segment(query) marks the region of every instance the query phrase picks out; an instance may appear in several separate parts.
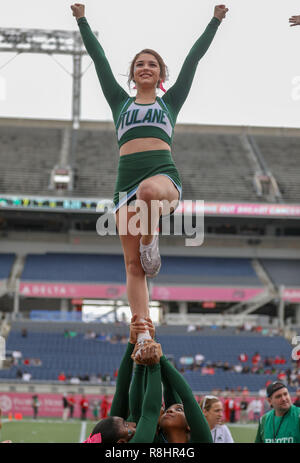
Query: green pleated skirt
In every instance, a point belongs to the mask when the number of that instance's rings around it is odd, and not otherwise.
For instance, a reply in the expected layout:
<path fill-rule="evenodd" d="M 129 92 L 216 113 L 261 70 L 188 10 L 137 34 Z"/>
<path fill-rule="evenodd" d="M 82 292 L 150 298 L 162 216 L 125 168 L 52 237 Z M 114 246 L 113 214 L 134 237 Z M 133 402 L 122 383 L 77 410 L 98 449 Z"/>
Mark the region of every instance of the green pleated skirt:
<path fill-rule="evenodd" d="M 171 180 L 179 192 L 179 199 L 181 199 L 182 191 L 182 186 L 179 174 L 174 162 L 171 152 L 167 150 L 152 150 L 154 151 L 139 152 L 121 156 L 119 159 L 118 170 L 114 193 L 114 202 L 115 206 L 114 211 L 115 212 L 122 206 L 136 199 L 136 193 L 141 182 L 146 179 L 158 175 L 165 175 Z"/>

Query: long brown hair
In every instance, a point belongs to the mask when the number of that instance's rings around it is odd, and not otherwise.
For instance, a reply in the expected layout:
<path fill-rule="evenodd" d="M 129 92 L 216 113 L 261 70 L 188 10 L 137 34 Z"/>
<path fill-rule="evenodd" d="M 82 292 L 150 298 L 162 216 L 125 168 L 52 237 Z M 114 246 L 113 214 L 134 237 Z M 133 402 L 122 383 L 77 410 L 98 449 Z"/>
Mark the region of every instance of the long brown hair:
<path fill-rule="evenodd" d="M 134 69 L 135 63 L 139 56 L 142 54 L 147 53 L 145 54 L 150 54 L 156 58 L 159 64 L 160 70 L 160 80 L 157 85 L 158 88 L 160 84 L 160 82 L 164 82 L 167 80 L 168 76 L 168 69 L 162 58 L 155 50 L 149 49 L 143 49 L 138 53 L 136 54 L 131 63 L 129 72 L 128 83 L 129 88 L 130 86 L 131 81 L 134 81 Z"/>

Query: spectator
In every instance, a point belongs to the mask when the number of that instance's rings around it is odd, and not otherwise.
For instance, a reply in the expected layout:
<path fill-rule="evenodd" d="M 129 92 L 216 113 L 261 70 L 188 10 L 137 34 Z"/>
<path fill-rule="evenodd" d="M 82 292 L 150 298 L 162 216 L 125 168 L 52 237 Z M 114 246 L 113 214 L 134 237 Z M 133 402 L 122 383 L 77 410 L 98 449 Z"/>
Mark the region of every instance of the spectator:
<path fill-rule="evenodd" d="M 80 378 L 78 376 L 74 375 L 72 376 L 71 376 L 69 380 L 70 384 L 80 384 Z"/>
<path fill-rule="evenodd" d="M 98 421 L 99 417 L 100 403 L 100 401 L 95 399 L 92 403 L 92 409 L 93 419 L 94 421 Z"/>
<path fill-rule="evenodd" d="M 22 353 L 19 351 L 13 351 L 12 354 L 13 359 L 13 363 L 14 365 L 18 365 L 20 360 L 22 357 Z"/>
<path fill-rule="evenodd" d="M 231 434 L 227 426 L 223 424 L 223 406 L 221 401 L 216 397 L 211 395 L 207 395 L 202 399 L 200 403 L 200 407 L 202 410 L 210 428 L 212 434 L 213 442 L 216 443 L 234 443 Z"/>
<path fill-rule="evenodd" d="M 89 407 L 89 403 L 85 396 L 84 394 L 80 402 L 81 412 L 81 420 L 86 420 L 86 415 Z"/>
<path fill-rule="evenodd" d="M 63 404 L 63 412 L 62 417 L 63 421 L 66 421 L 68 419 L 69 411 L 69 405 L 66 392 L 65 394 L 64 392 L 62 400 Z"/>
<path fill-rule="evenodd" d="M 244 424 L 247 423 L 248 419 L 247 420 L 248 416 L 247 410 L 248 406 L 248 400 L 244 396 L 240 402 L 239 406 L 240 412 L 240 422 Z"/>
<path fill-rule="evenodd" d="M 101 404 L 101 418 L 103 419 L 107 417 L 108 415 L 109 405 L 106 394 L 105 396 L 104 394 Z"/>
<path fill-rule="evenodd" d="M 26 338 L 28 333 L 27 334 L 27 329 L 25 328 L 24 327 L 21 331 L 21 336 L 24 338 Z"/>
<path fill-rule="evenodd" d="M 296 392 L 296 398 L 293 404 L 294 405 L 298 407 L 300 407 L 300 388 L 298 388 Z"/>
<path fill-rule="evenodd" d="M 64 372 L 61 372 L 58 376 L 58 381 L 64 382 L 66 381 L 66 377 Z"/>
<path fill-rule="evenodd" d="M 70 418 L 73 419 L 73 416 L 75 404 L 76 403 L 75 399 L 74 394 L 70 394 L 68 398 L 67 398 L 69 406 Z"/>
<path fill-rule="evenodd" d="M 283 371 L 280 371 L 277 377 L 277 379 L 281 382 L 286 383 L 287 381 L 287 377 L 286 372 L 282 370 Z"/>
<path fill-rule="evenodd" d="M 22 380 L 28 382 L 30 381 L 32 377 L 31 373 L 30 373 L 26 371 L 24 372 L 23 372 L 22 376 Z"/>
<path fill-rule="evenodd" d="M 245 362 L 249 361 L 248 360 L 248 355 L 245 353 L 241 353 L 238 358 L 239 361 L 244 363 Z"/>
<path fill-rule="evenodd" d="M 272 408 L 268 413 L 261 418 L 259 424 L 255 441 L 257 443 L 300 443 L 299 421 L 300 413 L 300 409 L 292 404 L 288 389 L 284 386 L 286 385 L 277 381 L 270 384 L 267 389 L 267 395 L 269 403 Z"/>
<path fill-rule="evenodd" d="M 238 373 L 241 373 L 243 369 L 242 365 L 239 364 L 234 366 L 234 371 Z"/>
<path fill-rule="evenodd" d="M 261 357 L 259 353 L 260 352 L 255 352 L 255 353 L 252 358 L 252 363 L 254 366 L 258 365 L 261 361 Z"/>
<path fill-rule="evenodd" d="M 32 398 L 33 417 L 33 419 L 36 419 L 38 414 L 38 410 L 40 406 L 40 401 L 39 403 L 38 395 L 33 395 Z"/>
<path fill-rule="evenodd" d="M 258 422 L 260 418 L 262 411 L 262 402 L 260 398 L 258 397 L 253 400 L 250 403 L 248 407 L 248 416 L 252 411 L 253 413 L 253 420 L 254 422 Z"/>
<path fill-rule="evenodd" d="M 229 419 L 230 423 L 235 423 L 236 419 L 236 412 L 238 408 L 237 404 L 234 397 L 230 397 L 228 403 L 229 415 Z"/>
<path fill-rule="evenodd" d="M 242 394 L 243 397 L 248 397 L 249 395 L 249 391 L 247 386 L 246 385 L 243 389 Z"/>
<path fill-rule="evenodd" d="M 199 353 L 200 354 L 196 354 L 194 359 L 195 363 L 195 365 L 200 366 L 204 363 L 205 357 L 204 355 Z"/>

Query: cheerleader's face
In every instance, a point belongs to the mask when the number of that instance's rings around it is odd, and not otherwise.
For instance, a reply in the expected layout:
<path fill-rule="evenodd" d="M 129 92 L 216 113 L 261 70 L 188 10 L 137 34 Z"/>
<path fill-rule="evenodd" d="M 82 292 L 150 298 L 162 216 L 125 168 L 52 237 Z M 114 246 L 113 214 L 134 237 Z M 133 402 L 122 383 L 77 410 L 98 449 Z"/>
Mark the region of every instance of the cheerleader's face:
<path fill-rule="evenodd" d="M 137 58 L 134 64 L 134 80 L 137 87 L 152 87 L 156 88 L 158 83 L 160 79 L 160 66 L 158 60 L 153 55 L 146 53 L 141 53 Z"/>
<path fill-rule="evenodd" d="M 173 428 L 189 430 L 189 429 L 184 412 L 184 409 L 182 404 L 175 404 L 171 406 L 161 415 L 161 417 L 159 421 L 159 425 L 163 430 Z"/>

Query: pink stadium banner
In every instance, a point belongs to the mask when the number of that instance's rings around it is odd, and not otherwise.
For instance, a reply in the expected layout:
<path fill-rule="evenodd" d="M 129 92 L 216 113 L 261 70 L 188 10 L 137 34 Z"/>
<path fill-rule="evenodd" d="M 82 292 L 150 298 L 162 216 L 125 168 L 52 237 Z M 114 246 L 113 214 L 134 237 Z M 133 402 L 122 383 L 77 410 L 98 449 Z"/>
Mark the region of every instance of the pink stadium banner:
<path fill-rule="evenodd" d="M 32 400 L 32 396 L 36 394 L 38 396 L 38 400 L 40 404 L 38 411 L 38 417 L 62 417 L 63 409 L 63 394 L 54 394 L 24 393 L 0 392 L 0 407 L 2 410 L 3 417 L 9 416 L 10 412 L 13 416 L 17 413 L 21 413 L 24 417 L 33 416 Z M 92 419 L 92 405 L 95 400 L 102 401 L 103 396 L 102 394 L 96 395 L 87 395 L 85 396 L 89 403 L 89 408 L 87 414 L 87 418 Z M 80 418 L 80 400 L 82 399 L 82 395 L 78 394 L 74 394 L 75 404 L 73 418 Z M 106 396 L 106 397 L 110 405 L 113 398 L 112 394 Z"/>
<path fill-rule="evenodd" d="M 285 288 L 283 292 L 283 300 L 291 302 L 300 302 L 300 288 Z"/>
<path fill-rule="evenodd" d="M 220 287 L 190 287 L 168 286 L 152 286 L 151 298 L 154 300 L 166 300 L 173 301 L 171 300 L 194 301 L 210 301 L 235 302 L 246 301 L 253 298 L 263 292 L 264 288 L 254 288 Z"/>
<path fill-rule="evenodd" d="M 229 203 L 223 202 L 189 201 L 182 201 L 176 210 L 175 214 L 204 214 L 206 216 L 213 215 L 222 216 L 233 216 L 276 217 L 300 217 L 300 204 L 272 204 L 250 203 Z"/>
<path fill-rule="evenodd" d="M 49 298 L 92 298 L 115 299 L 126 297 L 126 285 L 121 285 L 65 283 L 29 282 L 21 282 L 19 290 L 20 295 L 26 297 Z M 154 285 L 151 289 L 151 298 L 154 300 L 166 300 L 199 301 L 242 302 L 253 298 L 263 292 L 264 288 L 222 287 L 180 286 L 162 286 Z M 283 295 L 284 300 L 292 302 L 300 302 L 300 288 L 285 288 Z"/>
<path fill-rule="evenodd" d="M 93 298 L 114 299 L 118 299 L 122 297 L 126 294 L 126 285 L 110 284 L 91 284 L 69 283 L 27 282 L 21 282 L 20 284 L 19 291 L 20 295 L 27 297 L 50 298 Z"/>

